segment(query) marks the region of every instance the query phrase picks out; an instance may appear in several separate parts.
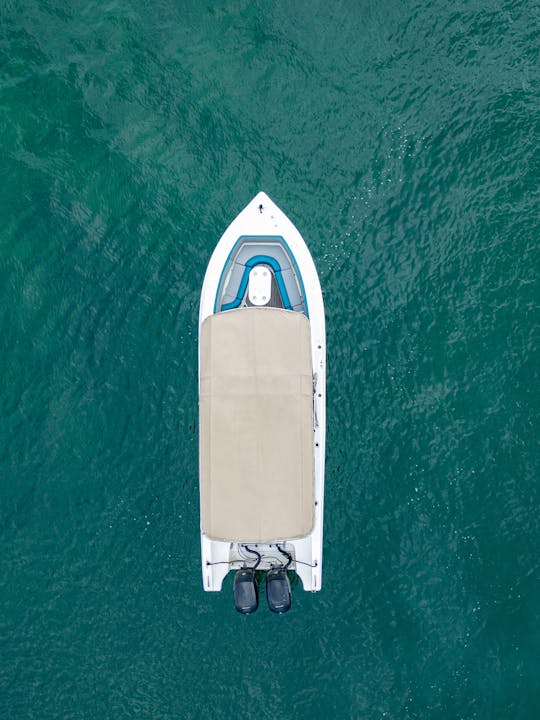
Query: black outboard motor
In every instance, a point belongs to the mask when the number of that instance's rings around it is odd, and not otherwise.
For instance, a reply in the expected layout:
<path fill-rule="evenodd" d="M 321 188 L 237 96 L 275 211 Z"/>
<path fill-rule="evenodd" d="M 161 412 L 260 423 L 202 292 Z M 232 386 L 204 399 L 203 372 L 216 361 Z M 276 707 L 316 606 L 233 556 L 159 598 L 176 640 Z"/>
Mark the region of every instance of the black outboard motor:
<path fill-rule="evenodd" d="M 255 571 L 251 568 L 241 568 L 236 572 L 234 580 L 233 590 L 235 607 L 237 611 L 243 614 L 249 614 L 255 612 L 258 607 L 258 596 L 257 585 L 255 579 Z"/>
<path fill-rule="evenodd" d="M 291 591 L 290 582 L 286 570 L 282 568 L 275 568 L 267 572 L 266 585 L 267 602 L 271 611 L 278 614 L 282 614 L 288 611 L 291 606 Z"/>

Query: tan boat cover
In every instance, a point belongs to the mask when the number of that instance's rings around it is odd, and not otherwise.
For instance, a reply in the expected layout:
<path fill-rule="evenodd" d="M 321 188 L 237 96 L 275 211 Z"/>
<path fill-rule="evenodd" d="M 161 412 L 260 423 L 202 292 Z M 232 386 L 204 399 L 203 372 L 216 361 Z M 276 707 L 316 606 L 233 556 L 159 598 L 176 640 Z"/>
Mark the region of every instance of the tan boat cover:
<path fill-rule="evenodd" d="M 313 402 L 310 327 L 308 319 L 302 313 L 270 308 L 244 308 L 211 315 L 202 323 L 200 343 L 200 468 L 201 524 L 203 532 L 213 539 L 247 542 L 269 542 L 304 536 L 312 531 L 314 504 L 313 477 Z"/>

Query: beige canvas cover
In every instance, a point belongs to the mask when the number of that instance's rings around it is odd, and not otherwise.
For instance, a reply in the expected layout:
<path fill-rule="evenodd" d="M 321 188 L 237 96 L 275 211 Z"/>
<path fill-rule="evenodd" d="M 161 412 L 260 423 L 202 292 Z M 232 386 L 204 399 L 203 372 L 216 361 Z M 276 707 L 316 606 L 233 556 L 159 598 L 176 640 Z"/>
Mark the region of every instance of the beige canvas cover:
<path fill-rule="evenodd" d="M 313 402 L 310 328 L 308 319 L 302 313 L 270 308 L 243 308 L 211 315 L 202 324 L 200 342 L 200 481 L 202 530 L 213 539 L 248 542 L 269 542 L 307 535 L 313 528 Z"/>

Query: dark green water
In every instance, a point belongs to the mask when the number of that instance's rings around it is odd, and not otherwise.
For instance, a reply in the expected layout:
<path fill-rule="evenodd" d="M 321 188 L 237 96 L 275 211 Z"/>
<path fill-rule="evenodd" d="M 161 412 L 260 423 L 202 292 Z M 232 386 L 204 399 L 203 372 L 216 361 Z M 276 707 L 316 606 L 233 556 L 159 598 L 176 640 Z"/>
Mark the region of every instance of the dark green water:
<path fill-rule="evenodd" d="M 540 91 L 538 67 L 539 4 L 531 1 L 248 2 L 3 0 L 0 4 L 0 368 L 0 716 L 6 720 L 138 718 L 399 719 L 536 719 L 540 710 L 540 619 L 538 250 Z M 197 319 L 199 292 L 207 261 L 222 231 L 258 190 L 265 190 L 297 224 L 313 253 L 324 289 L 329 343 L 327 480 L 324 590 L 315 596 L 296 589 L 291 614 L 238 616 L 232 607 L 230 578 L 222 594 L 203 593 L 199 566 L 197 446 Z"/>

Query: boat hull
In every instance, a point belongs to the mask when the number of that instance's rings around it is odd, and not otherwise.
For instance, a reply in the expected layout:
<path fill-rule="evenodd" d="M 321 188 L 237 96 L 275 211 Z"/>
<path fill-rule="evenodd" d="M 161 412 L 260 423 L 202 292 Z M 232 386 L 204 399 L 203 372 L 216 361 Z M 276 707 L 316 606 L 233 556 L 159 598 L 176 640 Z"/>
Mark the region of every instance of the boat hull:
<path fill-rule="evenodd" d="M 219 591 L 228 572 L 253 562 L 253 548 L 260 557 L 258 570 L 268 570 L 283 563 L 284 553 L 293 559 L 287 568 L 295 571 L 302 581 L 304 590 L 317 591 L 321 589 L 324 492 L 326 378 L 326 342 L 323 298 L 316 269 L 306 244 L 295 226 L 267 195 L 261 192 L 253 199 L 224 232 L 209 261 L 202 288 L 199 318 L 199 339 L 204 321 L 213 314 L 246 305 L 252 305 L 253 295 L 249 295 L 246 285 L 250 271 L 264 263 L 270 268 L 283 308 L 292 312 L 301 312 L 309 319 L 310 333 L 311 364 L 313 383 L 313 526 L 311 532 L 300 538 L 275 538 L 275 542 L 250 543 L 248 550 L 242 540 L 222 540 L 209 537 L 201 528 L 201 547 L 203 586 L 206 591 Z M 199 353 L 199 390 L 200 386 L 201 357 Z"/>

